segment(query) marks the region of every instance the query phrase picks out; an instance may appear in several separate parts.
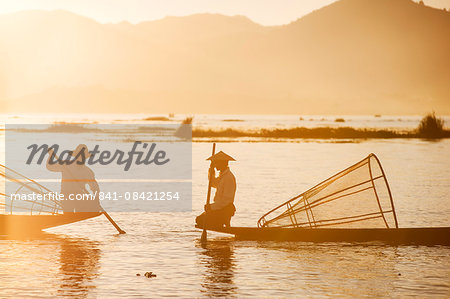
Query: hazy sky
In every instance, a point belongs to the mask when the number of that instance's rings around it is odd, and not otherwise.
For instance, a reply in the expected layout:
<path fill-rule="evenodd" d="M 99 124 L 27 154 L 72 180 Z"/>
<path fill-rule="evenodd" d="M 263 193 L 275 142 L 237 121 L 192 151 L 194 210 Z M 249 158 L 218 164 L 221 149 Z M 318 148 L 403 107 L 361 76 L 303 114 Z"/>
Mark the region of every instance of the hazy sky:
<path fill-rule="evenodd" d="M 24 10 L 37 9 L 48 10 L 63 9 L 92 18 L 102 23 L 115 22 L 126 20 L 134 23 L 146 20 L 153 20 L 162 18 L 166 16 L 182 16 L 197 13 L 219 13 L 227 15 L 244 15 L 256 22 L 265 25 L 276 25 L 288 23 L 314 10 L 337 0 L 0 0 L 0 14 L 9 13 Z M 450 0 L 424 0 L 425 4 L 441 8 L 450 8 Z"/>

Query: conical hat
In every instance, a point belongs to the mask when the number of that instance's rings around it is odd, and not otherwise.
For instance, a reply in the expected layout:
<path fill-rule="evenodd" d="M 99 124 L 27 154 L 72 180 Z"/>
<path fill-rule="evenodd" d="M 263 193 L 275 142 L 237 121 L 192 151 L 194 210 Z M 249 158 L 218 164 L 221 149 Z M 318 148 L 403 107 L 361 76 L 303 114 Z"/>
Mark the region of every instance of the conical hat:
<path fill-rule="evenodd" d="M 221 151 L 217 153 L 208 158 L 207 160 L 214 161 L 218 161 L 222 160 L 229 161 L 236 161 L 236 160 L 222 151 Z"/>

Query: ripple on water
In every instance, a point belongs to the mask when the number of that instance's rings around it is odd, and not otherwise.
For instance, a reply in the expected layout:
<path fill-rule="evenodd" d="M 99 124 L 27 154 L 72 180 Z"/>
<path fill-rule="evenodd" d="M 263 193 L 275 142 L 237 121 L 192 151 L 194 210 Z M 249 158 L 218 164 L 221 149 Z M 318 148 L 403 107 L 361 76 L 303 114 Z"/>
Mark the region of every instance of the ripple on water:
<path fill-rule="evenodd" d="M 50 233 L 27 239 L 0 240 L 0 295 L 5 296 L 27 296 L 44 297 L 60 295 L 70 295 L 76 297 L 159 297 L 166 296 L 189 297 L 283 297 L 296 296 L 363 297 L 450 296 L 450 248 L 441 246 L 389 246 L 377 244 L 355 244 L 235 241 L 220 234 L 210 233 L 208 245 L 203 248 L 199 242 L 200 231 L 193 229 L 194 216 L 202 209 L 205 199 L 207 162 L 203 162 L 210 151 L 209 144 L 193 144 L 193 161 L 202 161 L 193 165 L 193 213 L 111 213 L 112 217 L 127 231 L 127 235 L 119 235 L 103 216 L 73 225 L 52 229 Z M 239 159 L 232 167 L 239 183 L 236 201 L 238 211 L 233 221 L 234 225 L 254 226 L 261 215 L 283 201 L 299 193 L 372 152 L 380 157 L 391 185 L 401 226 L 450 226 L 448 216 L 450 212 L 448 203 L 450 166 L 442 157 L 450 157 L 450 141 L 424 145 L 418 141 L 365 142 L 357 144 L 277 143 L 235 143 L 220 144 L 220 149 L 233 154 Z M 135 274 L 152 271 L 158 276 L 150 279 Z"/>

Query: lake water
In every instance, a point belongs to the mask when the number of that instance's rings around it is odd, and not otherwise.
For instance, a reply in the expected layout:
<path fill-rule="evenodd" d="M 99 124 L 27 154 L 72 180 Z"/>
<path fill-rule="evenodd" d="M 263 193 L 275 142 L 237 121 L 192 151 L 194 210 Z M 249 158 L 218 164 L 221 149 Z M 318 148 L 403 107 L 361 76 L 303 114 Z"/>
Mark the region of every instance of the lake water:
<path fill-rule="evenodd" d="M 119 235 L 103 216 L 78 223 L 51 229 L 42 234 L 21 239 L 0 237 L 0 297 L 49 297 L 59 295 L 79 297 L 161 297 L 166 296 L 189 297 L 350 297 L 450 297 L 450 246 L 391 246 L 379 244 L 357 244 L 236 241 L 231 237 L 217 233 L 209 233 L 206 247 L 199 242 L 201 232 L 194 228 L 194 217 L 201 212 L 206 196 L 208 163 L 204 159 L 210 155 L 211 143 L 195 141 L 192 146 L 192 171 L 193 211 L 180 213 L 135 213 L 119 212 L 110 214 L 128 234 Z M 430 141 L 415 139 L 378 140 L 352 142 L 335 142 L 331 140 L 313 140 L 290 142 L 226 142 L 217 144 L 217 149 L 225 151 L 237 159 L 231 166 L 238 183 L 236 199 L 237 212 L 231 223 L 237 226 L 255 226 L 259 217 L 273 207 L 302 192 L 326 178 L 360 160 L 373 151 L 380 159 L 391 187 L 400 227 L 450 226 L 450 140 Z M 301 126 L 299 116 L 200 116 L 195 119 L 204 127 L 226 127 L 234 122 L 223 122 L 224 118 L 245 120 L 233 124 L 244 128 Z M 372 117 L 347 117 L 346 125 L 408 129 L 416 127 L 420 117 L 393 117 L 390 122 Z M 94 118 L 100 123 L 134 121 L 138 122 L 142 115 L 105 115 Z M 44 116 L 4 116 L 4 123 L 22 123 L 45 122 Z M 78 116 L 52 116 L 51 120 L 92 122 L 92 117 Z M 317 122 L 304 116 L 304 122 L 333 123 L 336 117 L 317 117 Z M 147 271 L 154 272 L 158 277 L 148 279 L 142 276 Z"/>

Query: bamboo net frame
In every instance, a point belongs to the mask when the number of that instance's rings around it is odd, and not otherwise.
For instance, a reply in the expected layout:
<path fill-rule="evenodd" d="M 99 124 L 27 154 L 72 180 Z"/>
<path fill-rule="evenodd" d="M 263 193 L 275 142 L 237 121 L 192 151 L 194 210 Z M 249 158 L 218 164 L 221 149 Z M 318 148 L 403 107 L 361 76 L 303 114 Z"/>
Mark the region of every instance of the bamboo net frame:
<path fill-rule="evenodd" d="M 258 220 L 258 227 L 310 228 L 321 228 L 325 227 L 336 228 L 398 228 L 398 223 L 391 192 L 386 176 L 379 160 L 375 154 L 371 153 L 366 158 L 325 180 L 303 193 L 299 194 L 268 212 Z"/>
<path fill-rule="evenodd" d="M 52 191 L 35 181 L 17 172 L 12 169 L 0 164 L 0 177 L 2 177 L 2 190 L 0 193 L 0 208 L 3 208 L 5 214 L 16 214 L 14 213 L 37 215 L 43 214 L 54 215 L 62 213 L 62 208 L 59 202 L 54 200 L 39 201 L 29 200 L 21 200 L 17 202 L 11 199 L 10 192 L 6 192 L 6 184 L 10 184 L 10 189 L 15 189 L 14 193 L 21 194 L 34 193 L 43 195 Z"/>

